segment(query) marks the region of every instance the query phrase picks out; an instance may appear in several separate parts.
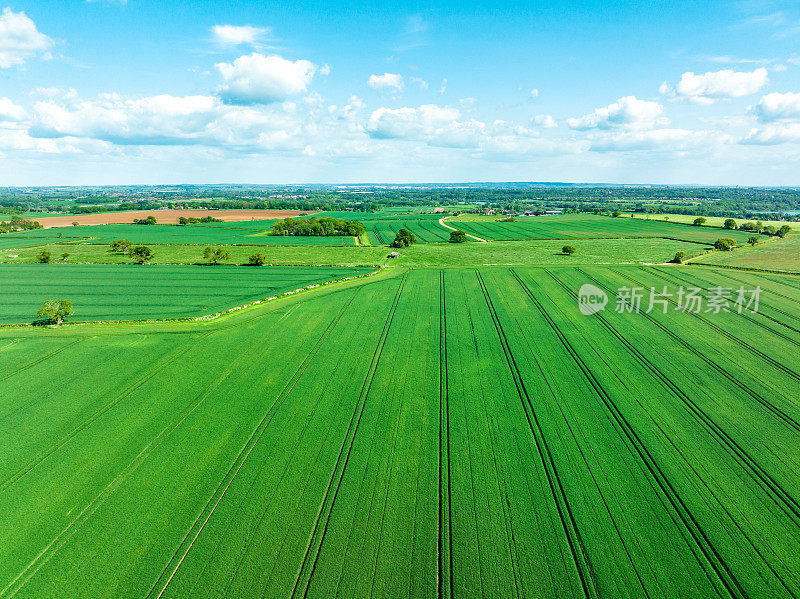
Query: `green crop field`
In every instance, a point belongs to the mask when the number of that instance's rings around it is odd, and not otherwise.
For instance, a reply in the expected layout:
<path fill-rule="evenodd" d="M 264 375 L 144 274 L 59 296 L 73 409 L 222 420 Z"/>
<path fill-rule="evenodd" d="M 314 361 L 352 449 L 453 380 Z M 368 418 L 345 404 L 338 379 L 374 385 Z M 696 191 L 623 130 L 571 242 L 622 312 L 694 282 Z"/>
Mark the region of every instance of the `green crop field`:
<path fill-rule="evenodd" d="M 763 242 L 753 247 L 748 246 L 729 252 L 717 252 L 703 256 L 697 261 L 705 264 L 721 265 L 742 268 L 751 268 L 767 270 L 777 270 L 800 273 L 800 235 L 793 234 L 784 239 L 774 239 L 767 242 Z"/>
<path fill-rule="evenodd" d="M 791 357 L 800 351 L 800 284 L 794 276 L 698 267 L 556 266 L 549 268 L 398 268 L 236 312 L 215 321 L 0 330 L 0 597 L 642 597 L 747 597 L 770 599 L 800 596 L 800 369 Z M 678 287 L 763 288 L 759 312 L 686 312 L 674 310 Z M 665 312 L 617 313 L 615 295 L 621 287 L 672 291 Z M 578 290 L 588 282 L 611 297 L 605 311 L 586 317 L 578 311 Z"/>
<path fill-rule="evenodd" d="M 191 317 L 201 316 L 325 281 L 368 273 L 371 269 L 345 268 L 272 267 L 188 266 L 91 265 L 17 264 L 0 266 L 0 324 L 31 322 L 45 300 L 67 298 L 76 306 L 76 314 L 71 320 L 116 320 Z"/>
<path fill-rule="evenodd" d="M 648 220 L 641 218 L 621 218 L 583 214 L 569 214 L 560 216 L 533 217 L 518 217 L 515 222 L 500 222 L 498 217 L 482 217 L 478 221 L 473 214 L 446 220 L 449 225 L 481 238 L 489 240 L 534 239 L 626 238 L 656 237 L 682 240 L 705 244 L 712 244 L 721 237 L 731 238 L 741 243 L 745 242 L 752 233 L 734 230 L 726 230 L 715 227 L 695 227 L 687 224 Z"/>

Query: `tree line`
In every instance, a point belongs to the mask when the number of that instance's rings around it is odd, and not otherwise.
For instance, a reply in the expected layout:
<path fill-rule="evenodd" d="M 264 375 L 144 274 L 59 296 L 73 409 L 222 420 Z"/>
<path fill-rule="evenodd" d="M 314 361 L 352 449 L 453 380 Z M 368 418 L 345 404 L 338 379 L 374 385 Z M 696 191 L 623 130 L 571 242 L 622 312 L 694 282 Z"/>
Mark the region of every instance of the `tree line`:
<path fill-rule="evenodd" d="M 362 235 L 366 232 L 366 228 L 360 221 L 346 220 L 330 217 L 310 218 L 288 218 L 275 222 L 272 227 L 272 235 L 281 236 L 352 236 L 356 237 Z"/>

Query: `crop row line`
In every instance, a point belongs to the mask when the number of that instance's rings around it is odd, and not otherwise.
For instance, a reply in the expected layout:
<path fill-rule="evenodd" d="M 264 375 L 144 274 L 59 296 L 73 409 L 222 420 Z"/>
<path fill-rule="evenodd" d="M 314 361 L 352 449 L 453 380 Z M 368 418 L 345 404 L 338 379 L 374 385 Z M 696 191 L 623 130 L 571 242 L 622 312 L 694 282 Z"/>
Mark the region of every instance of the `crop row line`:
<path fill-rule="evenodd" d="M 30 361 L 13 371 L 8 373 L 0 378 L 0 382 L 3 382 L 10 378 L 64 351 L 81 340 L 82 339 L 76 339 Z"/>
<path fill-rule="evenodd" d="M 624 436 L 638 455 L 662 493 L 667 500 L 709 565 L 713 570 L 717 580 L 721 583 L 730 596 L 745 598 L 746 594 L 735 576 L 730 570 L 713 545 L 641 439 L 611 397 L 557 324 L 515 270 L 511 269 L 511 273 L 520 285 L 522 289 L 539 311 L 581 372 L 595 393 L 601 400 Z M 713 585 L 714 580 L 710 578 Z"/>
<path fill-rule="evenodd" d="M 167 588 L 210 519 L 275 415 L 295 386 L 354 299 L 360 288 L 356 288 L 351 297 L 347 300 L 334 319 L 330 322 L 293 375 L 276 398 L 249 437 L 224 476 L 210 497 L 159 576 L 152 585 L 147 597 L 161 597 Z"/>
<path fill-rule="evenodd" d="M 437 573 L 437 594 L 439 598 L 453 597 L 452 514 L 452 498 L 450 460 L 451 456 L 449 396 L 448 379 L 447 317 L 444 270 L 439 272 L 440 293 L 440 378 L 439 399 L 440 408 L 439 429 L 439 490 Z M 448 569 L 445 576 L 445 564 Z"/>
<path fill-rule="evenodd" d="M 337 498 L 365 407 L 383 351 L 408 275 L 406 272 L 402 277 L 374 352 L 354 410 L 351 416 L 345 436 L 311 531 L 303 557 L 295 579 L 291 597 L 306 596 L 308 592 L 325 538 L 335 502 Z"/>
<path fill-rule="evenodd" d="M 772 476 L 768 473 L 710 416 L 676 384 L 667 376 L 632 343 L 606 318 L 601 314 L 597 314 L 599 321 L 645 369 L 685 405 L 697 421 L 708 430 L 711 434 L 745 470 L 749 472 L 750 476 L 771 498 L 775 499 L 787 516 L 796 523 L 800 523 L 800 506 L 781 486 Z M 549 271 L 545 271 L 574 299 L 578 299 L 578 295 L 564 283 Z"/>
<path fill-rule="evenodd" d="M 692 315 L 697 317 L 713 328 L 749 351 L 754 353 L 777 368 L 783 371 L 800 382 L 800 374 L 786 367 L 743 340 L 739 338 L 703 317 L 691 311 Z M 771 328 L 760 322 L 742 310 L 738 315 L 765 331 L 769 333 L 777 336 L 796 346 L 800 347 L 800 342 L 782 332 Z M 666 272 L 655 268 L 654 270 L 662 280 L 668 280 L 677 281 L 682 284 L 688 283 L 693 284 L 691 280 L 685 278 L 675 274 Z M 627 276 L 628 279 L 634 281 L 633 277 Z M 764 315 L 759 312 L 758 315 Z"/>
<path fill-rule="evenodd" d="M 585 597 L 594 598 L 599 597 L 595 583 L 590 560 L 582 539 L 574 516 L 568 502 L 565 490 L 557 472 L 555 462 L 522 377 L 509 343 L 481 273 L 476 270 L 476 274 L 490 314 L 495 327 L 508 365 L 510 370 L 545 472 L 567 541 L 569 545 Z"/>

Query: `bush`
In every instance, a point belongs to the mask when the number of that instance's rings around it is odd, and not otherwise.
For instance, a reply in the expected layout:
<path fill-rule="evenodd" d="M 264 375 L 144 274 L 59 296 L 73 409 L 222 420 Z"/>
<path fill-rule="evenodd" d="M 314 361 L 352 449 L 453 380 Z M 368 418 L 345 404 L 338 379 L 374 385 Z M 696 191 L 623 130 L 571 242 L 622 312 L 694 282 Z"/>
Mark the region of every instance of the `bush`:
<path fill-rule="evenodd" d="M 717 250 L 724 251 L 731 251 L 736 245 L 736 241 L 732 239 L 724 238 L 720 238 L 715 242 L 714 246 Z"/>
<path fill-rule="evenodd" d="M 214 248 L 208 247 L 204 250 L 203 257 L 208 260 L 215 265 L 222 261 L 229 261 L 231 257 L 230 252 L 222 248 Z"/>
<path fill-rule="evenodd" d="M 118 253 L 124 254 L 128 253 L 132 245 L 130 241 L 123 239 L 111 241 L 110 247 L 113 252 Z"/>
<path fill-rule="evenodd" d="M 68 259 L 69 255 L 70 254 L 65 252 L 61 254 L 61 258 L 64 262 L 65 261 Z"/>
<path fill-rule="evenodd" d="M 36 263 L 50 263 L 52 257 L 50 252 L 45 250 L 39 252 L 36 258 Z"/>
<path fill-rule="evenodd" d="M 612 217 L 620 217 L 621 215 L 621 214 L 618 210 L 614 210 L 612 214 Z"/>
<path fill-rule="evenodd" d="M 680 264 L 686 259 L 687 255 L 686 253 L 682 251 L 678 251 L 675 255 L 672 261 L 673 263 Z"/>
<path fill-rule="evenodd" d="M 454 230 L 456 231 L 451 231 L 450 236 L 449 242 L 454 243 L 462 243 L 467 241 L 467 238 L 465 232 L 458 230 Z"/>
<path fill-rule="evenodd" d="M 571 255 L 575 253 L 576 253 L 576 248 L 570 245 L 566 245 L 562 247 L 562 253 L 565 255 Z"/>
<path fill-rule="evenodd" d="M 129 255 L 139 264 L 144 264 L 152 259 L 155 255 L 151 248 L 144 246 L 136 246 L 129 251 Z"/>
<path fill-rule="evenodd" d="M 693 221 L 693 225 L 696 226 L 700 226 L 704 225 L 707 221 L 708 220 L 704 217 L 698 217 Z"/>
<path fill-rule="evenodd" d="M 141 225 L 154 225 L 158 223 L 154 215 L 150 215 L 143 219 L 134 219 L 133 223 Z"/>
<path fill-rule="evenodd" d="M 736 221 L 732 219 L 729 218 L 724 221 L 723 226 L 724 229 L 733 230 L 737 229 Z"/>
<path fill-rule="evenodd" d="M 257 253 L 250 256 L 248 260 L 248 264 L 255 266 L 263 266 L 266 262 L 266 258 L 262 253 Z"/>
<path fill-rule="evenodd" d="M 783 225 L 777 230 L 776 235 L 782 238 L 786 237 L 787 234 L 791 231 L 791 227 L 788 225 Z"/>
<path fill-rule="evenodd" d="M 747 243 L 751 245 L 751 246 L 755 246 L 759 241 L 759 237 L 755 236 L 752 236 L 748 238 Z"/>

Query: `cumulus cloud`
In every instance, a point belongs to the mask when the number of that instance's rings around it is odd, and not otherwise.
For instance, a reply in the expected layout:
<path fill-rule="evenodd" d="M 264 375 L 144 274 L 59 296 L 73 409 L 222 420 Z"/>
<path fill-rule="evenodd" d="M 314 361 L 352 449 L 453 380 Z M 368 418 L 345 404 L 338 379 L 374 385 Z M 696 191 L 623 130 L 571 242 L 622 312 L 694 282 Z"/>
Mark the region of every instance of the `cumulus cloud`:
<path fill-rule="evenodd" d="M 696 74 L 692 72 L 685 72 L 674 88 L 664 81 L 660 88 L 660 92 L 678 100 L 684 100 L 699 104 L 712 104 L 722 98 L 737 98 L 754 94 L 766 86 L 769 81 L 767 69 L 762 67 L 750 72 L 738 72 L 729 69 L 701 74 Z"/>
<path fill-rule="evenodd" d="M 236 46 L 244 44 L 257 45 L 269 31 L 268 29 L 256 27 L 248 25 L 243 26 L 223 25 L 217 25 L 211 28 L 214 41 L 220 45 L 229 46 Z"/>
<path fill-rule="evenodd" d="M 764 95 L 752 110 L 762 122 L 768 122 L 781 120 L 800 119 L 800 93 L 775 93 Z"/>
<path fill-rule="evenodd" d="M 266 104 L 281 101 L 306 91 L 317 69 L 316 65 L 306 60 L 291 61 L 276 55 L 265 56 L 259 52 L 237 58 L 233 63 L 219 63 L 215 66 L 222 76 L 223 84 L 217 89 L 220 96 L 226 103 L 243 105 Z"/>
<path fill-rule="evenodd" d="M 762 127 L 754 128 L 745 136 L 741 143 L 748 145 L 775 145 L 787 143 L 796 143 L 800 142 L 800 122 L 775 122 Z"/>
<path fill-rule="evenodd" d="M 369 77 L 368 82 L 369 87 L 376 89 L 392 89 L 396 91 L 402 90 L 404 86 L 404 80 L 401 74 L 384 73 L 383 75 L 379 75 L 373 74 Z"/>
<path fill-rule="evenodd" d="M 605 107 L 598 108 L 593 112 L 578 118 L 567 119 L 567 124 L 570 128 L 579 130 L 598 129 L 612 129 L 617 128 L 634 130 L 649 129 L 667 124 L 667 119 L 662 116 L 663 106 L 657 102 L 641 100 L 633 96 L 626 96 Z"/>
<path fill-rule="evenodd" d="M 0 97 L 0 121 L 13 122 L 19 122 L 25 120 L 27 116 L 26 112 L 22 107 L 17 105 L 8 98 L 4 97 Z"/>
<path fill-rule="evenodd" d="M 554 118 L 548 114 L 541 115 L 535 115 L 533 123 L 546 129 L 556 128 L 558 125 Z"/>
<path fill-rule="evenodd" d="M 443 107 L 432 105 L 423 105 L 417 108 L 407 107 L 392 109 L 383 107 L 376 110 L 371 114 L 366 129 L 370 137 L 381 139 L 419 139 L 425 136 L 430 136 L 456 122 L 460 115 L 457 109 L 449 107 Z"/>
<path fill-rule="evenodd" d="M 49 51 L 54 44 L 52 39 L 38 31 L 34 22 L 23 12 L 14 13 L 10 8 L 5 8 L 0 16 L 0 68 L 8 68 L 22 65 L 29 59 L 35 56 L 40 56 L 45 59 L 50 59 Z"/>

